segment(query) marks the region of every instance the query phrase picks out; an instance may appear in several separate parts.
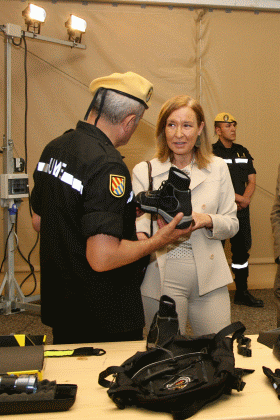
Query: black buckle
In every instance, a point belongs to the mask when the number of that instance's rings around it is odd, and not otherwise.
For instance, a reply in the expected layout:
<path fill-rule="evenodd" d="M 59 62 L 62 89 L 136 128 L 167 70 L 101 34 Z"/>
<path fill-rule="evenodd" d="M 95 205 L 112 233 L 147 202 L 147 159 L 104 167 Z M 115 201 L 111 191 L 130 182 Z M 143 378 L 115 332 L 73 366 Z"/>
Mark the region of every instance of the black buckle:
<path fill-rule="evenodd" d="M 237 344 L 238 342 L 237 348 L 238 354 L 242 355 L 246 357 L 250 357 L 252 356 L 251 343 L 251 339 L 242 335 L 237 338 Z"/>

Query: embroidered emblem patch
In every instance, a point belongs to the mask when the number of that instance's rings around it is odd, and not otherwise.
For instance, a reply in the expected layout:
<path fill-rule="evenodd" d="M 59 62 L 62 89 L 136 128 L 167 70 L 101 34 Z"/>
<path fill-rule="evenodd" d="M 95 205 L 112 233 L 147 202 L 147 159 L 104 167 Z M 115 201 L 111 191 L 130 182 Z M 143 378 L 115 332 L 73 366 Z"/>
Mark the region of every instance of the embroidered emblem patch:
<path fill-rule="evenodd" d="M 191 381 L 191 378 L 189 377 L 180 377 L 178 378 L 172 382 L 169 382 L 169 383 L 165 385 L 165 388 L 169 390 L 176 390 L 183 389 L 188 386 L 188 385 Z"/>
<path fill-rule="evenodd" d="M 125 185 L 126 179 L 124 176 L 114 175 L 110 175 L 110 191 L 113 196 L 119 198 L 123 196 L 125 192 Z"/>

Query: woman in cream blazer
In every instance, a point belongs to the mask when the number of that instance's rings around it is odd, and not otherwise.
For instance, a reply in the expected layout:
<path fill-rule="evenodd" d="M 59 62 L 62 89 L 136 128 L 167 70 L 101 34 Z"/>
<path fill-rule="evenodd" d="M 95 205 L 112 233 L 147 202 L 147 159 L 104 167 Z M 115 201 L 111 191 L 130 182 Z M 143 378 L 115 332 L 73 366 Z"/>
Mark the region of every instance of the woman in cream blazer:
<path fill-rule="evenodd" d="M 191 257 L 184 257 L 184 249 L 182 255 L 175 250 L 175 258 L 169 259 L 169 250 L 164 248 L 156 252 L 148 266 L 142 286 L 142 293 L 146 322 L 148 329 L 158 306 L 161 295 L 166 294 L 175 300 L 178 314 L 181 333 L 185 333 L 187 318 L 195 335 L 207 334 L 218 331 L 231 322 L 230 313 L 230 303 L 227 285 L 233 281 L 231 273 L 226 259 L 221 241 L 233 236 L 237 233 L 239 227 L 236 212 L 235 195 L 227 165 L 222 159 L 211 155 L 211 145 L 206 137 L 204 115 L 202 109 L 198 103 L 188 96 L 179 96 L 168 101 L 163 105 L 157 125 L 158 157 L 151 160 L 152 169 L 153 189 L 158 190 L 162 182 L 168 178 L 170 166 L 174 164 L 183 170 L 184 163 L 191 178 L 190 188 L 191 192 L 194 224 L 188 244 L 191 249 Z M 140 162 L 133 170 L 133 189 L 135 194 L 148 190 L 149 183 L 147 162 Z M 150 215 L 146 213 L 137 219 L 136 225 L 139 239 L 143 239 L 150 234 Z M 167 150 L 173 149 L 165 161 L 161 156 L 162 147 L 160 143 L 168 145 Z M 168 277 L 172 279 L 166 284 L 167 261 L 170 265 Z M 157 232 L 158 226 L 157 221 L 153 221 L 153 233 Z M 160 139 L 160 131 L 165 134 Z M 186 117 L 182 111 L 188 111 Z M 196 142 L 200 135 L 200 143 Z M 189 124 L 189 119 L 192 125 L 190 129 Z M 210 224 L 204 220 L 211 220 Z"/>

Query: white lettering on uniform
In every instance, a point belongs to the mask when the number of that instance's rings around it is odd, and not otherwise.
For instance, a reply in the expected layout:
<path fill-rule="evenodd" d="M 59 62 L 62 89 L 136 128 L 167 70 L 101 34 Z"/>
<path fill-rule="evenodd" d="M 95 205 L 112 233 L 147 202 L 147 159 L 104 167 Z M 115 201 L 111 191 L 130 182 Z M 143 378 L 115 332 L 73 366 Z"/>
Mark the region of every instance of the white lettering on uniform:
<path fill-rule="evenodd" d="M 51 158 L 49 163 L 46 169 L 47 169 L 47 173 L 51 174 L 53 165 L 53 158 Z"/>
<path fill-rule="evenodd" d="M 50 163 L 40 162 L 38 163 L 37 167 L 37 171 L 40 172 L 44 172 L 53 176 L 59 179 L 63 182 L 69 185 L 81 194 L 82 194 L 83 190 L 83 185 L 81 181 L 77 179 L 72 175 L 64 171 L 67 166 L 67 164 L 63 162 L 56 159 L 51 158 L 49 162 Z"/>
<path fill-rule="evenodd" d="M 58 162 L 57 159 L 54 164 L 54 166 L 52 172 L 52 176 L 53 174 L 56 178 L 57 177 L 61 178 L 64 172 L 64 168 L 68 165 L 62 162 Z"/>

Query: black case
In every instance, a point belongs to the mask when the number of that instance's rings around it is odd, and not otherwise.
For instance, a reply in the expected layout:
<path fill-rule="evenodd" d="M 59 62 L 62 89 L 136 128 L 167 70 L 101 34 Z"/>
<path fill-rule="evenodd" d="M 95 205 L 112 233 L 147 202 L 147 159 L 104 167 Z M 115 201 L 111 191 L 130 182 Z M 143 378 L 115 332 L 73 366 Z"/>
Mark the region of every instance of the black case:
<path fill-rule="evenodd" d="M 0 415 L 31 413 L 49 412 L 66 411 L 70 409 L 74 403 L 76 398 L 77 389 L 77 385 L 69 384 L 65 385 L 63 384 L 57 384 L 54 398 L 48 399 L 37 400 L 33 400 L 29 397 L 26 401 L 10 401 L 0 403 Z"/>

